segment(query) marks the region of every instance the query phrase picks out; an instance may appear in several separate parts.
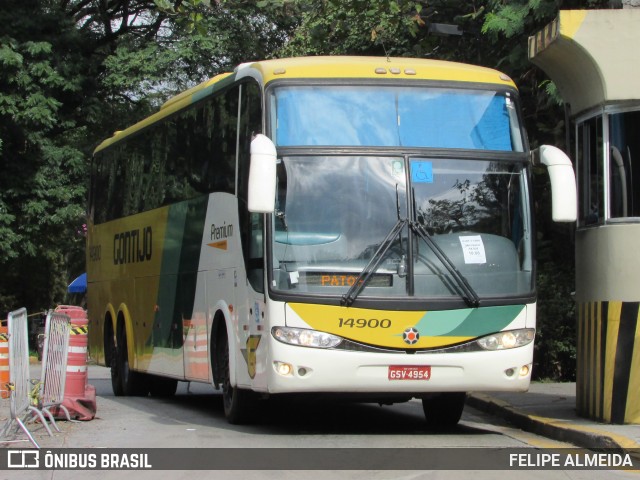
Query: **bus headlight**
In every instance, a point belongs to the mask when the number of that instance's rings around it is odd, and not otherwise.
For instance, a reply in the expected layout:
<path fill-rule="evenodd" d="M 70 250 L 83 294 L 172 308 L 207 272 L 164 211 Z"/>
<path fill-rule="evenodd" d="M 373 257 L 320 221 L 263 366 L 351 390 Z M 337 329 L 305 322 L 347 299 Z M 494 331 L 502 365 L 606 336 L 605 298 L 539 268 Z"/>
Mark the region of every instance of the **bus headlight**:
<path fill-rule="evenodd" d="M 273 327 L 272 334 L 275 339 L 283 343 L 292 345 L 319 348 L 334 348 L 342 342 L 342 338 L 328 333 L 313 330 L 285 327 Z"/>
<path fill-rule="evenodd" d="M 492 351 L 509 349 L 524 346 L 532 342 L 535 336 L 535 329 L 520 329 L 501 332 L 487 336 L 476 341 L 483 349 Z"/>

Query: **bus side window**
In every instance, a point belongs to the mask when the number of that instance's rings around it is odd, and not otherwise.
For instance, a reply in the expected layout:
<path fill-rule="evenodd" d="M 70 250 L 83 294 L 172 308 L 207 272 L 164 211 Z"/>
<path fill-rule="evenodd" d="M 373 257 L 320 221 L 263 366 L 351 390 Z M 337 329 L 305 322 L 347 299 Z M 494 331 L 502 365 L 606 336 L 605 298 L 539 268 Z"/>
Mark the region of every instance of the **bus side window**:
<path fill-rule="evenodd" d="M 241 111 L 239 124 L 238 141 L 239 148 L 238 157 L 237 195 L 243 252 L 248 281 L 257 292 L 264 292 L 264 252 L 263 235 L 264 223 L 262 214 L 250 214 L 247 209 L 248 187 L 250 156 L 250 143 L 254 135 L 262 132 L 262 103 L 260 89 L 256 83 L 252 82 L 242 84 L 241 97 Z"/>
<path fill-rule="evenodd" d="M 211 141 L 211 152 L 212 164 L 209 168 L 211 187 L 212 191 L 233 193 L 235 186 L 236 143 L 238 123 L 237 117 L 239 89 L 235 87 L 213 99 L 212 126 L 213 137 Z"/>

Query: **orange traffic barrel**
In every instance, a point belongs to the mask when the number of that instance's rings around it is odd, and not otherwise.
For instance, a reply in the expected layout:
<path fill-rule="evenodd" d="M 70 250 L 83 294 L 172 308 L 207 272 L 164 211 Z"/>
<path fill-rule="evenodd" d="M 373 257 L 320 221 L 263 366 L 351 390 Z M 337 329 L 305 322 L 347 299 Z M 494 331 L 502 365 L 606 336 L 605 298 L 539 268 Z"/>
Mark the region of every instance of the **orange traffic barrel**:
<path fill-rule="evenodd" d="M 71 417 L 81 420 L 90 420 L 94 418 L 97 408 L 95 387 L 88 384 L 88 369 L 87 364 L 88 348 L 88 323 L 87 312 L 82 307 L 62 305 L 55 310 L 70 316 L 71 324 L 68 348 L 64 398 L 62 404 L 69 412 Z M 55 414 L 57 418 L 62 418 L 62 411 L 58 410 Z"/>
<path fill-rule="evenodd" d="M 6 399 L 10 397 L 10 390 L 8 386 L 10 382 L 9 359 L 9 347 L 8 326 L 0 326 L 0 398 Z"/>
<path fill-rule="evenodd" d="M 84 395 L 88 377 L 87 361 L 88 327 L 88 322 L 87 318 L 72 318 L 71 325 L 68 349 L 66 374 L 65 381 L 65 390 L 64 397 L 76 397 Z"/>
<path fill-rule="evenodd" d="M 59 305 L 54 311 L 70 316 L 71 324 L 68 348 L 64 398 L 80 397 L 84 396 L 85 388 L 88 377 L 87 361 L 88 329 L 88 324 L 87 313 L 81 306 Z"/>
<path fill-rule="evenodd" d="M 69 316 L 73 323 L 73 319 L 86 319 L 87 315 L 86 311 L 80 306 L 64 305 L 60 305 L 56 307 L 55 311 Z"/>

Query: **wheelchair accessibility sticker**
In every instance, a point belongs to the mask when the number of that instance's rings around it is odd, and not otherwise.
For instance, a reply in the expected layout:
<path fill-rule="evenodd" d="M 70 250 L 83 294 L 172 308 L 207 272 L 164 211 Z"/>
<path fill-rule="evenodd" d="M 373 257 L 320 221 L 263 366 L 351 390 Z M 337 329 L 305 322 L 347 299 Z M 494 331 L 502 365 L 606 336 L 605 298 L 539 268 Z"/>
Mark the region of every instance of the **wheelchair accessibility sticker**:
<path fill-rule="evenodd" d="M 411 161 L 411 178 L 413 183 L 433 183 L 433 173 L 432 162 L 426 161 Z"/>

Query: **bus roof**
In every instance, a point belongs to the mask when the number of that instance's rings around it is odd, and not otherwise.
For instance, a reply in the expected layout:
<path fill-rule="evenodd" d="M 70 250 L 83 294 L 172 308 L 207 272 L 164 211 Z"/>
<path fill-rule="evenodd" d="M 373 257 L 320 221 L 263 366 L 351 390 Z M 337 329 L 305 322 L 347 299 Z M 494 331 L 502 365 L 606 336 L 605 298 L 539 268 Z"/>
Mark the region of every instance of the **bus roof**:
<path fill-rule="evenodd" d="M 95 153 L 139 131 L 161 119 L 203 98 L 234 81 L 237 76 L 251 76 L 249 72 L 262 79 L 263 86 L 275 80 L 288 79 L 326 79 L 330 78 L 351 79 L 406 79 L 463 82 L 487 84 L 515 88 L 514 82 L 506 75 L 493 69 L 460 63 L 428 59 L 379 57 L 328 56 L 300 57 L 250 62 L 238 66 L 233 73 L 220 74 L 188 90 L 179 94 L 165 102 L 159 111 L 123 131 L 116 131 L 113 136 L 105 140 L 95 149 Z"/>
<path fill-rule="evenodd" d="M 486 83 L 515 87 L 513 81 L 506 75 L 493 69 L 460 63 L 428 59 L 371 57 L 335 56 L 320 56 L 316 57 L 301 57 L 261 61 L 245 65 L 260 72 L 265 85 L 274 80 L 285 78 L 296 79 L 356 78 L 360 79 L 389 78 L 399 78 Z"/>

